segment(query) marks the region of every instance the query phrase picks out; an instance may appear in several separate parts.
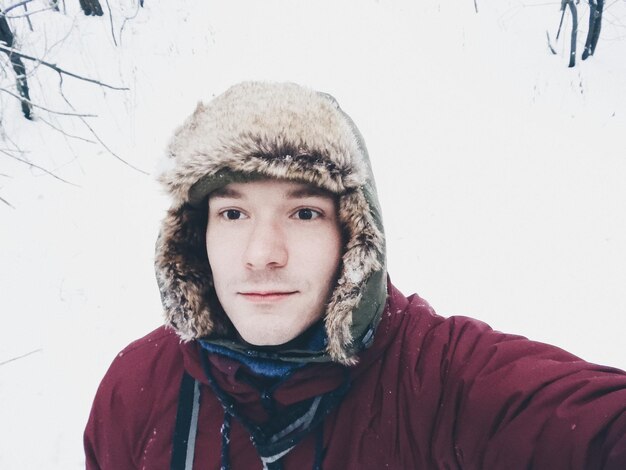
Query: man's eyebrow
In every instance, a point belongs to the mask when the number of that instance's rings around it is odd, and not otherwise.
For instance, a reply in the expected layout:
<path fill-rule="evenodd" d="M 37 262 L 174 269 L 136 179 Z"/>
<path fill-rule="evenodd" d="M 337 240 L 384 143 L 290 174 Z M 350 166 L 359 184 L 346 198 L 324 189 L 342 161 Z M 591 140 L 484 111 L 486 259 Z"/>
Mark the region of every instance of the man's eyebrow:
<path fill-rule="evenodd" d="M 287 191 L 285 195 L 285 199 L 294 199 L 310 197 L 326 197 L 333 198 L 334 196 L 332 193 L 324 189 L 312 186 L 303 186 Z M 240 192 L 227 186 L 219 188 L 210 193 L 209 197 L 210 199 L 217 198 L 222 198 L 243 199 L 244 195 Z"/>
<path fill-rule="evenodd" d="M 227 198 L 240 199 L 244 196 L 239 192 L 227 186 L 224 187 L 219 188 L 214 191 L 210 193 L 209 197 L 210 199 L 215 198 Z"/>
<path fill-rule="evenodd" d="M 293 199 L 311 197 L 326 197 L 333 198 L 334 196 L 332 193 L 324 189 L 312 186 L 306 186 L 300 188 L 294 189 L 287 192 L 286 197 L 288 199 Z"/>

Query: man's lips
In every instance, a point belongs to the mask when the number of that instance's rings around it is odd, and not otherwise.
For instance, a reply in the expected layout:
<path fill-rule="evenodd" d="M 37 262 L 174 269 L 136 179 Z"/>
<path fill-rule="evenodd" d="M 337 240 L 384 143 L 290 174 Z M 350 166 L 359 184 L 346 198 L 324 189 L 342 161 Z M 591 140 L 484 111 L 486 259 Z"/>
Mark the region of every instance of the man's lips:
<path fill-rule="evenodd" d="M 282 300 L 291 296 L 297 293 L 297 291 L 254 291 L 250 292 L 239 292 L 238 294 L 245 298 L 246 300 L 259 302 L 266 301 L 275 301 Z"/>

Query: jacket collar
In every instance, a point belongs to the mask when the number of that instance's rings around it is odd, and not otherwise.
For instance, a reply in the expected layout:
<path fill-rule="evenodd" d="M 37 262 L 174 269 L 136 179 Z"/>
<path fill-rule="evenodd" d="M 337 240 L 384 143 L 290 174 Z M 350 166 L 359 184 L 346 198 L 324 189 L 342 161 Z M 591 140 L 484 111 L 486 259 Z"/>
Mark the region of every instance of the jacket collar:
<path fill-rule="evenodd" d="M 309 363 L 289 372 L 287 377 L 275 387 L 274 398 L 280 404 L 286 406 L 330 391 L 340 386 L 345 376 L 346 367 L 340 364 L 326 362 L 324 363 Z M 208 357 L 212 372 L 219 386 L 240 403 L 252 405 L 259 402 L 259 389 L 246 379 L 251 376 L 262 379 L 256 374 L 242 361 L 221 354 L 209 353 Z M 352 381 L 360 375 L 373 363 L 381 357 L 396 335 L 398 322 L 392 321 L 392 313 L 402 313 L 410 303 L 389 281 L 388 285 L 389 293 L 386 306 L 371 347 L 360 353 L 358 365 L 347 367 Z M 203 348 L 197 341 L 180 344 L 187 372 L 200 382 L 208 385 L 201 363 L 200 358 Z"/>

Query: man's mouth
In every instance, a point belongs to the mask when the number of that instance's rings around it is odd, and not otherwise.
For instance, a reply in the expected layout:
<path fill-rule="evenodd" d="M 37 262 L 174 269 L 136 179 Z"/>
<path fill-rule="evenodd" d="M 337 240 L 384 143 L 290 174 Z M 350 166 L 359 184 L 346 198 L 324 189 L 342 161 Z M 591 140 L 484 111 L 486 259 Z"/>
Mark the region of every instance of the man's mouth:
<path fill-rule="evenodd" d="M 297 293 L 297 291 L 250 291 L 246 292 L 238 292 L 242 297 L 249 301 L 256 302 L 264 302 L 277 301 L 285 299 Z"/>

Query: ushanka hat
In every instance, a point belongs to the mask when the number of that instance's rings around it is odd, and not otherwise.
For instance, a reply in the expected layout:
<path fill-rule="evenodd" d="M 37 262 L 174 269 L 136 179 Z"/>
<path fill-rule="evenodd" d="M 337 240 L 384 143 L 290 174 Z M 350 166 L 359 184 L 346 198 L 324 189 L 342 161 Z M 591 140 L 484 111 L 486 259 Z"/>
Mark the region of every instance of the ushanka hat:
<path fill-rule="evenodd" d="M 205 237 L 207 218 L 207 198 L 210 192 L 231 183 L 263 178 L 273 178 L 307 183 L 331 192 L 338 197 L 339 216 L 346 238 L 337 283 L 327 303 L 324 318 L 326 341 L 319 350 L 280 350 L 279 359 L 290 362 L 333 361 L 345 364 L 354 364 L 358 352 L 371 342 L 386 301 L 385 247 L 381 215 L 367 151 L 359 131 L 331 96 L 290 83 L 245 82 L 234 86 L 208 103 L 199 103 L 195 111 L 175 133 L 168 147 L 164 170 L 159 177 L 172 199 L 172 205 L 164 219 L 156 247 L 155 267 L 167 323 L 185 341 L 200 339 L 240 352 L 245 352 L 246 346 L 233 339 L 232 326 L 219 304 L 213 285 L 211 270 L 206 253 Z"/>

